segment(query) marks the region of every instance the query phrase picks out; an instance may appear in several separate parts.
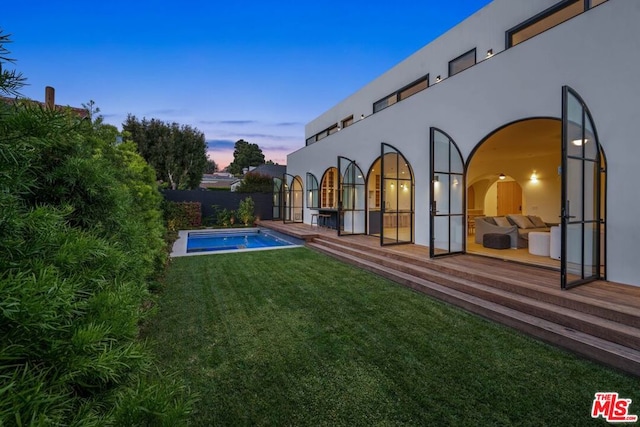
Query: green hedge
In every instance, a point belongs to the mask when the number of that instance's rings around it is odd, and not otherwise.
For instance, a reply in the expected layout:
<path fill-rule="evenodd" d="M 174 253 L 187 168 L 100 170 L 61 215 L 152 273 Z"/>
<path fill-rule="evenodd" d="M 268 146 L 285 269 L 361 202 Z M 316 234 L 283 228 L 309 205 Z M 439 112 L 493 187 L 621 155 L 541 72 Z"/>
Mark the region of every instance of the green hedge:
<path fill-rule="evenodd" d="M 13 106 L 0 104 L 0 274 L 0 425 L 175 425 L 181 423 L 190 406 L 185 388 L 173 378 L 156 371 L 152 358 L 138 336 L 154 302 L 148 288 L 163 270 L 167 257 L 160 206 L 161 198 L 155 183 L 155 173 L 136 152 L 132 144 L 114 145 L 117 128 L 79 119 L 70 113 L 46 110 L 37 104 L 24 103 Z"/>
<path fill-rule="evenodd" d="M 202 226 L 201 202 L 179 202 L 163 201 L 163 209 L 165 221 L 169 230 L 173 232 L 190 228 L 196 228 Z"/>

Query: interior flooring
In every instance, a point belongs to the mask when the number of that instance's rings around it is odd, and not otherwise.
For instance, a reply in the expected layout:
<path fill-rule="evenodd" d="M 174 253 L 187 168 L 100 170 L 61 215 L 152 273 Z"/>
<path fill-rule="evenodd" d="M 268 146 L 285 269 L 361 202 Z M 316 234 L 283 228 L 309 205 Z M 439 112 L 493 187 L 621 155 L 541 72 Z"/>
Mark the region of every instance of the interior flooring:
<path fill-rule="evenodd" d="M 519 262 L 560 270 L 560 261 L 546 256 L 531 255 L 527 248 L 519 249 L 515 249 L 511 248 L 507 249 L 498 249 L 484 248 L 481 244 L 475 243 L 475 235 L 472 234 L 467 237 L 467 253 L 491 257 L 511 261 Z"/>

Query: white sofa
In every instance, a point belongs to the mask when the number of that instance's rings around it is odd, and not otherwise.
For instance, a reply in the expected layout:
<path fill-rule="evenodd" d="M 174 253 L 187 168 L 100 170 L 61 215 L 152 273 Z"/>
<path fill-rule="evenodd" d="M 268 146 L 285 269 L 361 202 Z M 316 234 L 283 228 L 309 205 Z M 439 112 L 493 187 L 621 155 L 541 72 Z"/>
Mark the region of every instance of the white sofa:
<path fill-rule="evenodd" d="M 538 217 L 533 215 L 527 216 L 518 214 L 514 214 L 503 217 L 479 217 L 475 218 L 475 243 L 482 244 L 484 235 L 489 233 L 506 234 L 510 236 L 512 248 L 528 248 L 528 234 L 531 232 L 549 232 L 551 226 L 556 224 L 547 223 Z"/>

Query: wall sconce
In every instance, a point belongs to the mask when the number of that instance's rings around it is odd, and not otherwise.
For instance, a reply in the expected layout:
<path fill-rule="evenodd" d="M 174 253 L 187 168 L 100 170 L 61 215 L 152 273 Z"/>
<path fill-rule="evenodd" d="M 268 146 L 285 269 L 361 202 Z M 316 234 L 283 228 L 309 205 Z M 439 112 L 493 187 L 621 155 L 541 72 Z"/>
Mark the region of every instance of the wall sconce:
<path fill-rule="evenodd" d="M 487 50 L 486 57 L 487 58 L 489 58 L 493 56 L 493 51 L 494 50 L 491 49 Z"/>
<path fill-rule="evenodd" d="M 502 173 L 500 173 L 499 178 L 498 176 L 499 180 L 505 180 L 506 176 Z"/>
<path fill-rule="evenodd" d="M 534 170 L 530 178 L 531 182 L 538 182 L 538 179 L 536 171 Z"/>
<path fill-rule="evenodd" d="M 439 74 L 436 78 L 436 83 L 439 83 L 441 81 L 441 77 Z"/>
<path fill-rule="evenodd" d="M 457 186 L 459 183 L 458 179 L 456 178 L 458 177 L 454 177 L 453 182 L 453 186 Z"/>
<path fill-rule="evenodd" d="M 365 118 L 364 114 L 361 114 L 360 118 L 361 120 Z"/>

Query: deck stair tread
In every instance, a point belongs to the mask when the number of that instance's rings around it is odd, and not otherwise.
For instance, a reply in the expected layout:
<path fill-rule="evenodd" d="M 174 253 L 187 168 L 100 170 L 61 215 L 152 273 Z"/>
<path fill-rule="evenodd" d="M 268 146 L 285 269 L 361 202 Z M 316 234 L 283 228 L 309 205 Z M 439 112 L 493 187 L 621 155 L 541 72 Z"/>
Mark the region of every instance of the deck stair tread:
<path fill-rule="evenodd" d="M 401 256 L 386 257 L 384 253 L 373 248 L 351 243 L 345 246 L 331 238 L 319 237 L 306 244 L 328 255 L 339 258 L 419 291 L 430 295 L 549 342 L 595 360 L 640 376 L 640 331 L 637 327 L 557 305 L 508 290 L 477 282 L 471 278 L 435 269 L 423 259 L 421 265 L 414 264 L 411 260 Z M 580 299 L 586 304 L 587 298 L 579 295 L 571 295 Z M 565 299 L 569 294 L 563 291 L 562 295 Z M 532 286 L 524 282 L 518 285 Z"/>
<path fill-rule="evenodd" d="M 588 312 L 617 322 L 623 317 L 624 323 L 640 329 L 640 311 L 635 307 L 617 302 L 606 301 L 578 294 L 533 284 L 525 277 L 509 277 L 484 271 L 475 266 L 470 266 L 442 259 L 436 261 L 404 256 L 404 254 L 393 253 L 390 257 L 387 252 L 350 242 L 345 245 L 340 241 L 323 237 L 314 240 L 314 242 L 336 248 L 343 251 L 351 251 L 365 257 L 378 257 L 379 262 L 385 262 L 389 265 L 388 260 L 395 260 L 398 266 L 405 269 L 416 267 L 426 270 L 437 272 L 447 278 L 454 277 L 465 278 L 474 282 L 483 284 L 515 293 L 583 312 Z M 558 272 L 547 272 L 539 268 L 538 274 L 549 274 Z"/>

